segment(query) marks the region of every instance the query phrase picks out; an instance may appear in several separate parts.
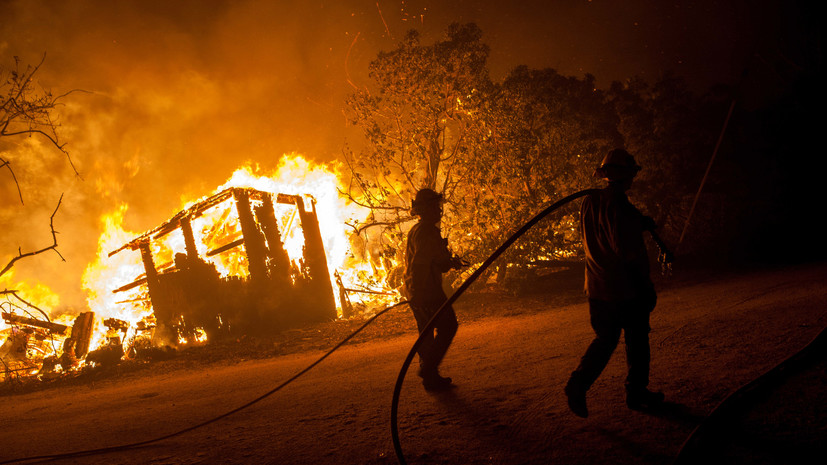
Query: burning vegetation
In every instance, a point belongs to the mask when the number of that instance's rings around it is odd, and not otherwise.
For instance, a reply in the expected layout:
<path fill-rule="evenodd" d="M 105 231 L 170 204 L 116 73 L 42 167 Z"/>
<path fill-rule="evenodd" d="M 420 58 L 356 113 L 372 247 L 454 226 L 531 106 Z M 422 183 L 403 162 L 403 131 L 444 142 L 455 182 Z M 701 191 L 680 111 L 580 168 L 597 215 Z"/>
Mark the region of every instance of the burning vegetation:
<path fill-rule="evenodd" d="M 162 224 L 138 235 L 121 229 L 125 206 L 102 219 L 106 229 L 99 241 L 99 259 L 88 267 L 84 277 L 89 310 L 55 319 L 14 291 L 7 291 L 2 314 L 4 342 L 0 348 L 4 380 L 55 377 L 91 366 L 116 364 L 125 359 L 149 359 L 155 352 L 233 338 L 272 335 L 287 329 L 373 311 L 398 295 L 387 282 L 395 262 L 371 260 L 361 236 L 347 233 L 346 220 L 357 221 L 364 211 L 344 202 L 338 193 L 338 173 L 325 166 L 315 166 L 298 156 L 284 157 L 278 171 L 271 176 L 256 176 L 250 167 L 239 169 L 227 183 L 208 196 L 189 203 Z"/>

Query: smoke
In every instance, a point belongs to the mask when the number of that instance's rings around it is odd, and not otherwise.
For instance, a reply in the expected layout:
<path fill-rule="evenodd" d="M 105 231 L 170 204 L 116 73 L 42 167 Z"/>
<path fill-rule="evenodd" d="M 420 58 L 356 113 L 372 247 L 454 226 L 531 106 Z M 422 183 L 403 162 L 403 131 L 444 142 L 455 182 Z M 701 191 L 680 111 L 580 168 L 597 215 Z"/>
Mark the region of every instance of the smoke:
<path fill-rule="evenodd" d="M 36 76 L 37 84 L 57 94 L 76 89 L 57 110 L 61 135 L 82 178 L 76 176 L 64 155 L 39 138 L 4 138 L 0 147 L 4 158 L 11 160 L 26 204 L 21 205 L 9 173 L 3 171 L 0 250 L 3 264 L 20 249 L 25 253 L 52 244 L 48 221 L 62 193 L 65 198 L 55 218 L 60 252 L 67 262 L 51 252 L 16 262 L 13 279 L 2 284 L 11 288 L 19 281 L 45 282 L 60 297 L 62 310 L 82 311 L 86 301 L 79 283 L 84 267 L 95 258 L 101 216 L 128 204 L 124 228 L 143 232 L 167 219 L 184 201 L 204 196 L 223 183 L 236 168 L 248 161 L 274 168 L 283 153 L 297 152 L 318 161 L 335 159 L 344 142 L 347 130 L 341 110 L 344 95 L 350 90 L 345 68 L 348 57 L 351 75 L 364 72 L 370 53 L 348 53 L 356 33 L 375 17 L 343 6 L 310 2 L 240 2 L 236 1 L 116 2 L 86 0 L 63 2 L 14 1 L 1 3 L 0 38 L 0 65 L 8 70 L 19 56 L 22 65 L 37 64 L 45 52 L 46 60 Z"/>

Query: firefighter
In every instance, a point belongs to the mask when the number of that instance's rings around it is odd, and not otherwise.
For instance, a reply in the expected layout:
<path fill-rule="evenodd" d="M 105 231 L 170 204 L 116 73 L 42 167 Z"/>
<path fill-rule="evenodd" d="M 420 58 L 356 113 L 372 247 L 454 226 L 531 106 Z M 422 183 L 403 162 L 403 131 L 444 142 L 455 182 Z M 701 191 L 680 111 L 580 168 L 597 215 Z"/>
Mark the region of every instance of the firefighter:
<path fill-rule="evenodd" d="M 411 214 L 420 218 L 408 233 L 405 257 L 405 270 L 402 290 L 403 294 L 408 300 L 419 329 L 420 333 L 447 298 L 442 286 L 442 274 L 452 269 L 463 266 L 462 260 L 452 255 L 447 246 L 447 239 L 442 238 L 439 227 L 442 214 L 443 196 L 431 189 L 425 188 L 418 191 L 412 203 Z M 439 366 L 456 333 L 458 325 L 453 308 L 449 307 L 443 310 L 430 331 L 424 338 L 418 350 L 420 364 L 419 375 L 426 390 L 435 391 L 449 389 L 453 386 L 451 378 L 440 376 Z"/>
<path fill-rule="evenodd" d="M 604 179 L 609 184 L 603 189 L 586 197 L 580 207 L 581 234 L 586 256 L 585 289 L 589 303 L 590 323 L 596 335 L 564 389 L 570 409 L 580 417 L 588 417 L 586 393 L 605 367 L 618 344 L 623 331 L 627 357 L 628 373 L 625 381 L 627 406 L 632 409 L 655 408 L 664 401 L 663 393 L 648 391 L 650 357 L 649 336 L 649 317 L 656 304 L 657 297 L 650 276 L 649 261 L 642 232 L 656 228 L 652 218 L 645 216 L 629 202 L 626 194 L 640 169 L 632 155 L 621 149 L 614 149 L 607 154 L 593 175 Z"/>

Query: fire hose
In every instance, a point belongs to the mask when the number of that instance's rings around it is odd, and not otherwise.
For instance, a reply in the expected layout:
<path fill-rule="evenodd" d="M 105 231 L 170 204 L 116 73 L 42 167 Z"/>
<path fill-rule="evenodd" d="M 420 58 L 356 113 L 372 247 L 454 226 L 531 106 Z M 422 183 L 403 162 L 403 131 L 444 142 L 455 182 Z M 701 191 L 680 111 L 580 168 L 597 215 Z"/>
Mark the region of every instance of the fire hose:
<path fill-rule="evenodd" d="M 345 344 L 379 317 L 392 309 L 407 303 L 407 301 L 403 301 L 382 309 L 366 321 L 358 328 L 312 363 L 288 379 L 269 391 L 242 405 L 227 412 L 202 422 L 169 434 L 146 440 L 114 446 L 91 449 L 65 453 L 24 457 L 15 459 L 0 461 L 0 465 L 38 460 L 49 460 L 80 457 L 107 453 L 136 448 L 169 439 L 211 424 L 247 408 L 272 395 L 312 369 Z"/>
<path fill-rule="evenodd" d="M 415 354 L 424 339 L 424 335 L 433 330 L 438 316 L 458 299 L 483 273 L 486 269 L 520 237 L 549 214 L 576 199 L 599 191 L 599 189 L 586 189 L 567 196 L 544 209 L 527 222 L 498 247 L 454 292 L 435 313 L 425 326 L 408 353 L 401 368 L 394 388 L 391 409 L 391 432 L 395 451 L 400 465 L 407 465 L 399 438 L 398 423 L 398 407 L 403 381 Z M 0 465 L 37 460 L 49 460 L 87 456 L 107 453 L 136 448 L 169 439 L 211 424 L 247 408 L 272 395 L 312 369 L 345 344 L 382 315 L 394 308 L 407 304 L 406 300 L 380 310 L 354 331 L 312 363 L 288 379 L 269 391 L 250 401 L 225 413 L 194 425 L 169 434 L 146 440 L 114 446 L 57 454 L 33 456 L 1 461 Z M 661 248 L 662 243 L 653 232 L 653 237 Z M 661 255 L 668 255 L 671 262 L 671 255 L 662 248 Z"/>
<path fill-rule="evenodd" d="M 433 331 L 436 321 L 442 312 L 449 307 L 481 276 L 485 270 L 521 236 L 546 216 L 575 199 L 601 191 L 597 189 L 586 189 L 567 196 L 549 206 L 537 214 L 507 239 L 463 282 L 435 313 L 425 326 L 417 339 L 414 343 L 406 357 L 401 368 L 394 388 L 391 409 L 391 431 L 393 443 L 398 462 L 402 465 L 407 464 L 400 442 L 398 427 L 398 406 L 403 382 L 408 369 L 419 347 L 428 333 Z"/>
<path fill-rule="evenodd" d="M 398 428 L 398 407 L 403 381 L 415 354 L 424 339 L 425 334 L 433 331 L 436 321 L 441 313 L 455 302 L 483 273 L 491 264 L 521 236 L 541 220 L 561 207 L 580 197 L 600 192 L 600 189 L 586 189 L 567 196 L 542 210 L 515 232 L 494 251 L 457 289 L 440 307 L 425 326 L 410 350 L 400 370 L 394 389 L 391 410 L 391 431 L 393 443 L 398 462 L 402 465 L 407 465 L 401 446 Z M 660 237 L 652 230 L 649 231 L 659 250 L 658 260 L 662 266 L 662 273 L 667 274 L 671 273 L 671 265 L 674 257 Z"/>

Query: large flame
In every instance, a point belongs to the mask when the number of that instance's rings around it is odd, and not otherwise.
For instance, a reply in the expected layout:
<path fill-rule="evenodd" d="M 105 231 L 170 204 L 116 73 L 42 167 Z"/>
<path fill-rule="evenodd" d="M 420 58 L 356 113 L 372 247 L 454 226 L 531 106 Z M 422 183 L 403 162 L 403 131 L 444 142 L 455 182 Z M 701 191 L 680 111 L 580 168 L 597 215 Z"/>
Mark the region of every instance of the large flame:
<path fill-rule="evenodd" d="M 98 241 L 98 252 L 96 261 L 88 265 L 82 277 L 82 285 L 87 294 L 87 302 L 91 310 L 98 316 L 98 320 L 109 318 L 115 318 L 134 324 L 151 315 L 151 310 L 139 288 L 127 293 L 116 294 L 112 292 L 119 284 L 131 282 L 145 272 L 140 257 L 133 254 L 119 254 L 109 257 L 108 253 L 134 237 L 136 233 L 124 230 L 122 225 L 129 206 L 122 204 L 118 209 L 100 218 L 103 232 Z M 106 338 L 106 329 L 98 324 L 92 339 L 92 348 L 97 346 Z"/>
<path fill-rule="evenodd" d="M 363 220 L 369 213 L 366 209 L 347 202 L 339 193 L 341 175 L 337 166 L 312 163 L 299 155 L 291 154 L 283 157 L 276 169 L 268 172 L 258 165 L 249 164 L 236 170 L 225 183 L 216 188 L 215 193 L 234 187 L 245 187 L 267 192 L 303 196 L 306 203 L 313 201 L 316 210 L 333 288 L 370 289 L 387 292 L 389 289 L 376 289 L 377 282 L 382 284 L 386 270 L 373 267 L 354 258 L 350 249 L 351 239 L 346 220 Z M 140 254 L 126 251 L 109 256 L 110 252 L 133 239 L 138 233 L 124 230 L 122 224 L 128 206 L 122 205 L 115 211 L 100 218 L 104 231 L 99 240 L 97 260 L 89 265 L 83 277 L 83 287 L 87 291 L 89 308 L 95 312 L 98 321 L 113 317 L 134 324 L 150 316 L 151 312 L 145 286 L 138 286 L 125 292 L 112 293 L 120 286 L 145 276 Z M 191 223 L 199 255 L 204 258 L 210 249 L 230 242 L 241 236 L 235 209 L 215 207 L 207 210 Z M 277 214 L 285 249 L 290 259 L 295 261 L 301 259 L 304 237 L 296 227 L 295 208 L 278 210 Z M 177 230 L 151 243 L 156 267 L 160 270 L 173 264 L 175 253 L 185 250 L 183 235 Z M 224 253 L 207 258 L 223 277 L 247 274 L 246 256 L 237 249 L 230 253 Z M 381 305 L 396 296 L 386 294 L 352 293 L 348 295 L 348 304 L 361 303 L 370 312 L 370 304 Z M 184 200 L 177 208 L 170 208 L 170 214 L 189 208 L 205 198 Z M 94 345 L 100 344 L 105 338 L 105 328 L 98 328 Z M 333 292 L 341 317 L 342 313 L 341 292 Z"/>
<path fill-rule="evenodd" d="M 342 176 L 337 165 L 315 164 L 296 154 L 283 156 L 277 167 L 269 172 L 258 165 L 249 164 L 238 169 L 213 193 L 199 199 L 183 199 L 179 205 L 169 205 L 169 211 L 172 215 L 229 188 L 249 188 L 270 193 L 297 196 L 305 201 L 305 209 L 315 208 L 339 316 L 346 316 L 356 308 L 368 315 L 399 297 L 386 280 L 389 272 L 396 264 L 393 259 L 373 257 L 363 238 L 355 236 L 351 224 L 363 222 L 370 212 L 366 209 L 348 202 L 340 194 Z M 90 351 L 117 340 L 126 345 L 129 335 L 136 337 L 139 329 L 155 323 L 147 286 L 143 280 L 146 276 L 141 254 L 133 249 L 111 254 L 141 234 L 124 229 L 124 219 L 129 206 L 124 204 L 99 219 L 102 232 L 98 240 L 97 259 L 87 266 L 82 278 L 82 287 L 86 291 L 88 307 L 95 315 L 95 325 L 90 343 Z M 239 246 L 220 253 L 208 254 L 211 250 L 233 243 L 242 236 L 237 211 L 225 201 L 200 212 L 191 224 L 198 254 L 213 265 L 223 278 L 248 275 L 247 258 Z M 286 252 L 290 260 L 296 262 L 303 257 L 304 236 L 300 230 L 295 205 L 275 204 L 276 216 Z M 185 252 L 185 240 L 179 228 L 159 238 L 153 237 L 150 247 L 156 269 L 161 272 L 175 269 L 175 254 Z M 16 282 L 11 272 L 0 278 L 0 288 L 13 289 L 24 299 L 40 308 L 57 309 L 60 297 L 43 284 L 31 286 Z M 23 315 L 33 310 L 22 303 L 12 303 L 8 295 L 2 310 Z M 72 327 L 77 311 L 68 311 L 63 314 L 50 314 L 51 321 Z M 63 340 L 70 336 L 68 332 L 54 339 L 40 359 L 51 354 L 57 355 Z M 14 330 L 0 319 L 0 332 L 7 334 Z M 115 327 L 103 324 L 106 320 L 119 322 L 125 325 Z"/>

